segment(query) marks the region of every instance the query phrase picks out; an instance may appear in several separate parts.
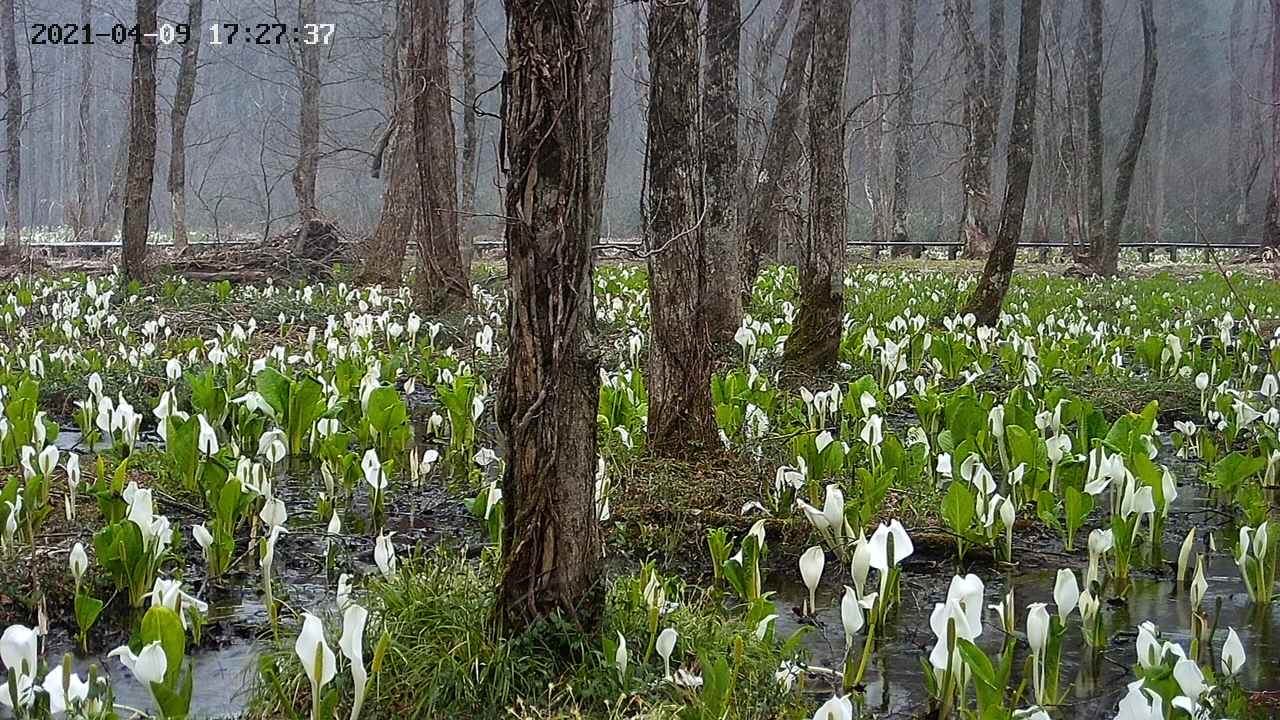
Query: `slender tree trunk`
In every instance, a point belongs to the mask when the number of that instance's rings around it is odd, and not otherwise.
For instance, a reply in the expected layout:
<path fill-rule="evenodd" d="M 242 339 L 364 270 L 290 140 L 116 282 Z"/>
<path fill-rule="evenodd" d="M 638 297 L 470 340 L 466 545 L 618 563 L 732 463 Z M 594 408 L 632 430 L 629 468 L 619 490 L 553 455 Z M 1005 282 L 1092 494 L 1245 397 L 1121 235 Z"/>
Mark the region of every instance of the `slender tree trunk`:
<path fill-rule="evenodd" d="M 469 277 L 463 265 L 458 239 L 457 194 L 457 170 L 447 54 L 449 0 L 413 0 L 413 30 L 414 144 L 419 181 L 422 232 L 418 233 L 418 268 L 414 291 L 417 303 L 424 309 L 433 313 L 462 306 L 470 299 Z"/>
<path fill-rule="evenodd" d="M 1041 0 L 1021 0 L 1021 23 L 1017 64 L 1017 80 L 1007 162 L 1006 192 L 996 241 L 977 286 L 964 309 L 965 313 L 973 313 L 981 325 L 994 326 L 1009 286 L 1023 224 L 1027 197 L 1034 160 L 1035 134 L 1034 130 L 1041 28 Z"/>
<path fill-rule="evenodd" d="M 702 163 L 697 125 L 698 107 L 698 17 L 692 3 L 661 3 L 651 6 L 649 25 L 650 80 L 648 150 L 649 213 L 647 235 L 652 335 L 650 345 L 648 430 L 650 448 L 663 455 L 680 455 L 696 449 L 708 450 L 719 445 L 710 390 L 713 355 L 705 310 L 708 294 Z"/>
<path fill-rule="evenodd" d="M 790 369 L 815 372 L 835 367 L 842 333 L 844 256 L 847 239 L 847 214 L 848 198 L 845 162 L 845 96 L 851 13 L 850 3 L 845 0 L 822 0 L 813 57 L 809 107 L 812 154 L 811 183 L 812 191 L 810 228 L 800 267 L 800 301 L 794 329 L 786 344 L 784 362 Z"/>
<path fill-rule="evenodd" d="M 475 107 L 477 95 L 476 60 L 476 44 L 475 40 L 476 18 L 475 0 L 462 0 L 462 45 L 461 49 L 463 106 L 462 198 L 461 203 L 460 232 L 461 252 L 464 268 L 470 268 L 473 252 L 479 149 L 478 114 Z"/>
<path fill-rule="evenodd" d="M 741 322 L 742 312 L 737 206 L 738 198 L 739 147 L 738 142 L 739 98 L 738 72 L 741 18 L 739 0 L 709 0 L 707 7 L 706 56 L 702 112 L 706 168 L 706 222 L 708 267 L 706 311 L 712 342 L 717 345 L 730 342 Z"/>
<path fill-rule="evenodd" d="M 988 59 L 986 65 L 988 75 L 986 92 L 988 111 L 984 119 L 990 127 L 985 131 L 989 146 L 984 150 L 988 177 L 988 188 L 994 187 L 992 160 L 1000 136 L 1000 124 L 1003 112 L 1008 66 L 1008 50 L 1005 37 L 1005 0 L 988 0 Z"/>
<path fill-rule="evenodd" d="M 130 106 L 128 167 L 125 181 L 122 230 L 122 265 L 125 276 L 131 280 L 138 280 L 145 276 L 146 260 L 156 146 L 156 52 L 157 0 L 137 0 L 137 22 L 139 37 L 133 49 Z"/>
<path fill-rule="evenodd" d="M 752 200 L 750 215 L 743 240 L 741 261 L 743 298 L 749 298 L 764 259 L 776 254 L 781 217 L 776 206 L 781 198 L 784 179 L 792 172 L 799 155 L 796 139 L 801 110 L 805 71 L 813 42 L 817 0 L 803 0 L 784 73 L 781 87 L 770 127 Z"/>
<path fill-rule="evenodd" d="M 509 633 L 515 634 L 544 618 L 560 613 L 589 635 L 598 629 L 603 615 L 602 550 L 594 493 L 599 356 L 595 344 L 592 268 L 600 189 L 604 163 L 598 118 L 592 116 L 593 98 L 582 87 L 606 87 L 610 50 L 595 42 L 610 35 L 611 0 L 508 0 L 508 73 L 504 86 L 503 148 L 509 175 L 506 198 L 510 352 L 498 413 L 506 440 L 504 566 L 499 595 L 499 613 Z"/>
<path fill-rule="evenodd" d="M 316 190 L 319 160 L 320 104 L 321 87 L 319 70 L 320 60 L 319 53 L 320 49 L 318 45 L 299 44 L 298 69 L 300 89 L 298 134 L 299 138 L 298 158 L 291 178 L 299 211 L 300 226 L 292 250 L 299 253 L 307 245 L 312 221 L 317 219 Z M 298 20 L 300 27 L 316 23 L 316 0 L 299 0 Z"/>
<path fill-rule="evenodd" d="M 1086 140 L 1087 162 L 1085 185 L 1086 207 L 1086 233 L 1090 248 L 1090 257 L 1095 259 L 1103 255 L 1105 239 L 1104 169 L 1104 143 L 1101 106 L 1103 89 L 1103 52 L 1102 29 L 1103 15 L 1102 0 L 1084 0 L 1085 43 L 1084 64 L 1084 92 L 1086 104 Z"/>
<path fill-rule="evenodd" d="M 115 213 L 120 205 L 122 192 L 128 170 L 130 140 L 132 136 L 131 121 L 129 106 L 125 105 L 126 123 L 121 137 L 116 149 L 116 156 L 98 220 L 94 227 L 91 239 L 95 241 L 106 241 L 111 239 L 108 234 L 108 227 L 115 222 Z"/>
<path fill-rule="evenodd" d="M 759 144 L 765 132 L 764 117 L 771 89 L 769 79 L 772 60 L 795 8 L 795 0 L 781 0 L 763 35 L 756 43 L 750 76 L 750 100 L 745 112 L 747 120 L 740 165 L 740 194 L 737 211 L 740 224 L 750 217 L 751 203 L 759 173 Z"/>
<path fill-rule="evenodd" d="M 1095 256 L 1097 262 L 1096 269 L 1103 275 L 1113 275 L 1117 272 L 1121 236 L 1130 200 L 1131 189 L 1137 163 L 1149 124 L 1158 69 L 1157 32 L 1154 15 L 1153 0 L 1138 0 L 1143 30 L 1144 52 L 1143 73 L 1137 106 L 1129 136 L 1118 160 L 1117 177 L 1110 215 L 1105 230 L 1105 242 L 1102 254 Z"/>
<path fill-rule="evenodd" d="M 864 191 L 868 199 L 871 215 L 872 241 L 886 242 L 890 236 L 889 205 L 890 193 L 888 189 L 885 170 L 885 142 L 890 102 L 888 95 L 888 0 L 871 0 L 872 31 L 867 34 L 871 44 L 870 51 L 869 71 L 873 100 L 869 103 L 870 117 L 866 127 L 867 149 L 866 172 Z"/>
<path fill-rule="evenodd" d="M 1271 0 L 1272 14 L 1272 101 L 1271 118 L 1272 122 L 1271 155 L 1271 183 L 1264 222 L 1263 245 L 1268 248 L 1280 248 L 1280 0 Z"/>
<path fill-rule="evenodd" d="M 187 249 L 188 239 L 186 219 L 186 149 L 185 134 L 187 119 L 194 96 L 198 64 L 203 0 L 189 0 L 187 22 L 193 37 L 183 46 L 171 116 L 171 147 L 167 188 L 171 196 L 173 223 L 173 246 L 179 254 Z"/>
<path fill-rule="evenodd" d="M 78 120 L 77 133 L 77 182 L 76 211 L 74 217 L 74 236 L 77 241 L 84 241 L 90 229 L 91 187 L 93 172 L 90 150 L 92 143 L 92 132 L 91 109 L 93 100 L 92 83 L 92 59 L 90 46 L 85 46 L 80 49 L 80 67 Z M 92 0 L 81 0 L 81 23 L 87 25 L 91 24 L 92 8 Z"/>
<path fill-rule="evenodd" d="M 1227 45 L 1228 74 L 1229 78 L 1227 95 L 1228 115 L 1228 144 L 1227 167 L 1228 182 L 1232 200 L 1232 216 L 1233 232 L 1239 235 L 1248 221 L 1248 192 L 1245 186 L 1245 146 L 1247 142 L 1244 130 L 1244 97 L 1246 76 L 1243 56 L 1243 24 L 1245 0 L 1233 0 L 1229 21 Z"/>
<path fill-rule="evenodd" d="M 23 114 L 22 87 L 17 52 L 15 6 L 14 0 L 3 0 L 0 6 L 0 22 L 4 23 L 0 31 L 0 42 L 3 42 L 6 109 L 6 124 L 7 162 L 5 185 L 5 221 L 4 254 L 11 260 L 15 259 L 20 251 L 21 231 L 20 186 L 22 145 L 21 134 Z"/>
<path fill-rule="evenodd" d="M 957 35 L 964 52 L 966 83 L 963 100 L 964 123 L 968 133 L 961 179 L 964 210 L 961 225 L 961 232 L 964 243 L 964 255 L 969 258 L 985 257 L 991 249 L 990 215 L 991 200 L 990 167 L 991 135 L 995 129 L 995 123 L 991 119 L 990 88 L 985 65 L 986 50 L 973 31 L 973 0 L 953 0 Z M 1002 0 L 993 0 L 994 5 Z"/>
<path fill-rule="evenodd" d="M 917 0 L 900 0 L 899 48 L 898 65 L 898 110 L 894 152 L 894 180 L 892 206 L 893 232 L 893 243 L 904 243 L 910 241 L 909 226 L 909 198 L 912 164 L 912 126 L 914 121 L 915 63 L 914 59 Z M 899 250 L 895 248 L 895 254 L 900 254 Z"/>

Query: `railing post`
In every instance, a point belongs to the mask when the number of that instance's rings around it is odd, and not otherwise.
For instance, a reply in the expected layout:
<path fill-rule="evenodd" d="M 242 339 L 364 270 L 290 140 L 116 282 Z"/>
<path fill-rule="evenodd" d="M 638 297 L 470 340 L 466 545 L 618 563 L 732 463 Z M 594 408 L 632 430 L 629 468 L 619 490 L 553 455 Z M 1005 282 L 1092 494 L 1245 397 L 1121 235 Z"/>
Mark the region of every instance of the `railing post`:
<path fill-rule="evenodd" d="M 1170 261 L 1176 263 L 1178 260 L 1178 249 L 1175 245 L 1171 245 L 1167 248 Z"/>
<path fill-rule="evenodd" d="M 1140 257 L 1142 263 L 1151 263 L 1151 250 L 1149 246 L 1144 246 L 1140 248 Z"/>
<path fill-rule="evenodd" d="M 1040 247 L 1038 253 L 1038 259 L 1041 264 L 1047 264 L 1049 261 L 1049 247 Z"/>

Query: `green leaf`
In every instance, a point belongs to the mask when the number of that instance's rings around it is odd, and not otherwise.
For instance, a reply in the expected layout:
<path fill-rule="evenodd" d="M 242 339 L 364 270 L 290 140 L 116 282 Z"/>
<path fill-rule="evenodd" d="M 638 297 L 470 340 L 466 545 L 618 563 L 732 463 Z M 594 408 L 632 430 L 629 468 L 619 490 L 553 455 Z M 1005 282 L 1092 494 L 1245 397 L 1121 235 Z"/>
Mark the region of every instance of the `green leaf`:
<path fill-rule="evenodd" d="M 172 685 L 176 682 L 185 654 L 186 637 L 180 617 L 175 611 L 163 606 L 153 606 L 145 614 L 142 621 L 141 638 L 144 645 L 159 641 L 166 655 L 167 665 L 165 676 L 165 685 Z"/>

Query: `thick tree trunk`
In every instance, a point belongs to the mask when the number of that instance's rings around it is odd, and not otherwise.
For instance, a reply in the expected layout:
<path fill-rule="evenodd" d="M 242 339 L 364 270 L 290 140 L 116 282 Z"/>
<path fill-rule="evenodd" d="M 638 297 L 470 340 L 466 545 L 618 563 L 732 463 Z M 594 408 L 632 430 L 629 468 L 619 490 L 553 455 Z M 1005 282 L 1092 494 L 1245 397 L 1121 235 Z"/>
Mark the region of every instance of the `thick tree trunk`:
<path fill-rule="evenodd" d="M 775 256 L 781 219 L 776 206 L 782 194 L 783 181 L 792 171 L 799 156 L 796 139 L 801 110 L 805 73 L 813 42 L 817 0 L 802 0 L 798 22 L 793 37 L 774 114 L 771 122 L 753 195 L 750 215 L 744 236 L 741 263 L 743 297 L 749 299 L 764 258 Z"/>
<path fill-rule="evenodd" d="M 706 55 L 702 116 L 704 124 L 704 155 L 706 163 L 706 179 L 707 286 L 706 313 L 712 342 L 717 345 L 730 342 L 741 322 L 742 310 L 737 208 L 738 196 L 739 149 L 738 140 L 739 101 L 738 72 L 741 18 L 739 0 L 709 0 L 707 8 Z"/>
<path fill-rule="evenodd" d="M 1154 17 L 1154 0 L 1138 0 L 1143 30 L 1144 52 L 1143 73 L 1137 106 L 1129 136 L 1118 160 L 1117 176 L 1110 216 L 1106 225 L 1103 252 L 1095 256 L 1096 264 L 1095 269 L 1104 275 L 1113 275 L 1117 272 L 1121 236 L 1130 200 L 1131 189 L 1136 166 L 1149 124 L 1158 69 L 1157 40 L 1157 30 Z"/>
<path fill-rule="evenodd" d="M 651 334 L 648 383 L 649 391 L 648 428 L 650 448 L 663 455 L 680 455 L 699 448 L 707 450 L 719 445 L 710 388 L 713 357 L 705 306 L 708 297 L 702 162 L 697 127 L 698 63 L 697 42 L 698 18 L 692 3 L 661 3 L 651 6 L 649 23 L 650 83 L 648 137 L 649 214 L 646 234 L 650 288 Z"/>
<path fill-rule="evenodd" d="M 414 290 L 416 302 L 426 311 L 434 313 L 459 307 L 470 300 L 469 276 L 463 265 L 458 239 L 457 194 L 457 170 L 453 119 L 450 104 L 450 88 L 447 52 L 449 0 L 414 0 L 412 17 L 413 29 L 414 144 L 419 181 L 422 232 L 418 233 L 418 267 Z"/>
<path fill-rule="evenodd" d="M 198 64 L 203 0 L 189 0 L 187 22 L 192 34 L 192 39 L 183 46 L 171 116 L 171 146 L 167 187 L 171 197 L 173 219 L 173 244 L 176 251 L 183 252 L 189 243 L 186 220 L 186 149 L 185 134 L 187 119 L 194 96 Z"/>
<path fill-rule="evenodd" d="M 842 333 L 844 254 L 847 237 L 847 178 L 845 164 L 845 95 L 851 13 L 848 0 L 822 0 L 814 48 L 810 90 L 809 117 L 813 157 L 811 215 L 809 233 L 800 268 L 800 301 L 794 328 L 786 343 L 784 362 L 791 370 L 815 372 L 835 367 Z"/>
<path fill-rule="evenodd" d="M 1272 103 L 1271 116 L 1272 124 L 1271 181 L 1266 213 L 1264 220 L 1263 245 L 1268 248 L 1280 248 L 1280 0 L 1271 0 L 1272 12 Z"/>
<path fill-rule="evenodd" d="M 900 0 L 898 75 L 898 109 L 894 153 L 894 180 L 892 206 L 893 242 L 904 243 L 910 241 L 909 226 L 909 197 L 912 166 L 912 125 L 914 121 L 915 67 L 914 59 L 917 0 Z M 899 254 L 899 250 L 895 248 L 895 254 Z"/>
<path fill-rule="evenodd" d="M 473 255 L 477 181 L 479 157 L 479 139 L 478 114 L 475 106 L 477 98 L 476 45 L 475 39 L 476 19 L 475 0 L 462 0 L 462 44 L 461 49 L 463 108 L 462 186 L 460 228 L 460 250 L 464 267 L 469 268 Z"/>
<path fill-rule="evenodd" d="M 386 147 L 374 154 L 373 176 L 387 176 L 380 216 L 371 236 L 365 243 L 361 280 L 368 283 L 398 286 L 401 281 L 408 240 L 419 226 L 418 206 L 420 195 L 414 143 L 413 90 L 411 83 L 410 31 L 409 0 L 398 0 L 396 11 L 396 29 L 387 61 L 387 83 L 391 89 L 390 116 L 389 125 L 383 138 Z"/>
<path fill-rule="evenodd" d="M 1007 162 L 1006 192 L 996 241 L 977 286 L 962 312 L 974 314 L 981 325 L 994 326 L 1010 282 L 1022 229 L 1028 190 L 1034 159 L 1035 137 L 1035 113 L 1041 28 L 1041 0 L 1022 0 L 1016 87 Z"/>
<path fill-rule="evenodd" d="M 292 251 L 300 253 L 307 243 L 310 221 L 318 217 L 316 202 L 316 189 L 319 160 L 320 106 L 321 83 L 319 71 L 320 61 L 318 45 L 298 44 L 298 73 L 300 88 L 298 136 L 299 140 L 298 158 L 292 175 L 292 182 L 299 213 L 300 226 Z M 316 23 L 316 0 L 299 0 L 298 21 L 300 27 Z"/>
<path fill-rule="evenodd" d="M 1102 29 L 1103 15 L 1102 0 L 1084 0 L 1084 91 L 1086 110 L 1086 150 L 1087 154 L 1085 182 L 1086 228 L 1087 240 L 1090 246 L 1090 257 L 1096 259 L 1103 254 L 1105 240 L 1104 163 L 1104 143 L 1101 108 L 1103 88 L 1103 50 Z"/>
<path fill-rule="evenodd" d="M 93 173 L 90 151 L 92 144 L 92 132 L 91 109 L 93 101 L 92 82 L 92 59 L 89 45 L 79 49 L 80 55 L 79 103 L 77 126 L 77 189 L 75 211 L 73 218 L 73 228 L 74 236 L 77 241 L 85 241 L 90 230 L 91 188 Z M 91 24 L 92 8 L 92 0 L 81 0 L 81 22 L 85 25 Z"/>
<path fill-rule="evenodd" d="M 124 192 L 122 231 L 122 265 L 125 276 L 131 280 L 141 279 L 146 273 L 146 259 L 156 147 L 156 52 L 157 0 L 137 0 L 137 22 L 139 37 L 133 49 L 130 106 L 128 164 Z"/>
<path fill-rule="evenodd" d="M 985 257 L 991 250 L 990 214 L 991 201 L 990 170 L 990 154 L 995 123 L 990 118 L 992 112 L 988 78 L 985 65 L 986 49 L 973 31 L 973 0 L 953 0 L 957 35 L 964 52 L 966 83 L 963 100 L 964 123 L 968 133 L 961 179 L 964 211 L 961 222 L 961 234 L 964 244 L 964 256 L 970 258 Z"/>
<path fill-rule="evenodd" d="M 22 88 L 17 54 L 15 6 L 14 0 L 3 0 L 0 4 L 0 22 L 4 23 L 0 31 L 0 40 L 3 44 L 6 109 L 6 140 L 7 162 L 5 182 L 5 217 L 4 254 L 12 261 L 20 251 L 21 232 L 20 186 L 22 145 L 21 136 L 23 113 Z"/>
<path fill-rule="evenodd" d="M 509 69 L 504 87 L 503 148 L 509 173 L 506 212 L 507 265 L 510 278 L 509 326 L 511 349 L 498 413 L 508 448 L 503 488 L 505 505 L 504 570 L 499 593 L 499 613 L 509 633 L 516 633 L 541 619 L 559 613 L 588 633 L 598 630 L 603 613 L 602 550 L 594 496 L 599 356 L 595 345 L 592 264 L 598 210 L 593 207 L 603 173 L 598 118 L 592 116 L 592 99 L 580 88 L 608 86 L 608 80 L 592 76 L 610 72 L 609 49 L 594 42 L 611 34 L 598 26 L 612 24 L 611 0 L 507 0 Z"/>

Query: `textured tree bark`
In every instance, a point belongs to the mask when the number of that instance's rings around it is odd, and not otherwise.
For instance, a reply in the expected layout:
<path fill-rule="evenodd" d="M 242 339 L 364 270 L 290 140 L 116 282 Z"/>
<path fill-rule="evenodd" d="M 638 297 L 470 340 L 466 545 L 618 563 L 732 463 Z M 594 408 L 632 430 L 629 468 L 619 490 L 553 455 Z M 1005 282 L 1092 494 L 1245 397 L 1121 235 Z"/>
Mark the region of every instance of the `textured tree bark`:
<path fill-rule="evenodd" d="M 968 133 L 961 179 L 964 211 L 961 222 L 961 234 L 964 244 L 964 256 L 968 258 L 985 257 L 991 250 L 990 215 L 990 152 L 995 124 L 991 119 L 990 87 L 985 65 L 986 49 L 973 31 L 973 0 L 953 0 L 957 35 L 964 52 L 966 83 L 963 100 L 964 123 Z"/>
<path fill-rule="evenodd" d="M 912 150 L 911 143 L 915 93 L 914 72 L 914 59 L 917 0 L 901 0 L 900 7 L 898 85 L 898 110 L 894 152 L 894 180 L 892 204 L 893 242 L 904 243 L 909 241 L 909 198 L 912 164 Z M 895 248 L 895 255 L 901 253 L 901 249 Z"/>
<path fill-rule="evenodd" d="M 740 194 L 737 211 L 740 225 L 751 215 L 751 201 L 759 173 L 757 162 L 761 160 L 759 144 L 765 133 L 764 116 L 772 89 L 769 82 L 770 68 L 783 34 L 794 12 L 796 0 L 780 0 L 772 18 L 754 48 L 752 65 L 749 73 L 750 87 L 749 101 L 744 112 L 747 120 L 742 145 L 740 168 Z"/>
<path fill-rule="evenodd" d="M 730 342 L 741 322 L 742 312 L 737 206 L 738 199 L 739 147 L 738 141 L 739 95 L 738 73 L 741 17 L 739 0 L 709 0 L 707 7 L 706 56 L 702 110 L 704 126 L 704 154 L 706 165 L 707 290 L 706 315 L 712 342 L 717 345 Z"/>
<path fill-rule="evenodd" d="M 601 142 L 588 88 L 609 85 L 596 75 L 609 73 L 608 49 L 595 42 L 610 33 L 598 27 L 612 22 L 612 0 L 508 0 L 508 73 L 504 88 L 503 137 L 508 177 L 506 237 L 510 290 L 509 330 L 511 345 L 498 414 L 508 444 L 503 488 L 505 508 L 504 567 L 499 594 L 499 614 L 508 633 L 517 633 L 545 617 L 560 614 L 590 634 L 598 630 L 603 613 L 602 550 L 594 496 L 599 357 L 595 342 L 592 264 L 598 211 L 593 208 L 605 158 L 594 155 Z"/>
<path fill-rule="evenodd" d="M 418 207 L 420 195 L 414 143 L 413 90 L 411 83 L 410 32 L 409 0 L 398 0 L 396 10 L 396 29 L 388 62 L 387 81 L 392 90 L 387 145 L 381 155 L 375 153 L 373 172 L 375 176 L 382 175 L 384 166 L 387 179 L 380 216 L 371 236 L 366 242 L 360 279 L 366 283 L 398 286 L 401 281 L 408 240 L 420 227 L 421 214 Z"/>
<path fill-rule="evenodd" d="M 980 324 L 990 326 L 995 325 L 1010 282 L 1022 228 L 1030 179 L 1034 160 L 1035 136 L 1035 113 L 1041 28 L 1041 0 L 1021 0 L 1021 22 L 1017 66 L 1017 80 L 1007 161 L 1008 167 L 1005 196 L 997 238 L 980 279 L 963 312 L 974 314 Z"/>
<path fill-rule="evenodd" d="M 77 188 L 75 212 L 73 218 L 73 228 L 74 236 L 77 241 L 83 241 L 90 230 L 90 213 L 92 205 L 91 188 L 93 175 L 90 151 L 92 144 L 92 125 L 90 111 L 93 102 L 92 79 L 92 58 L 89 45 L 80 49 L 79 103 L 77 125 Z M 81 0 L 81 22 L 85 25 L 91 24 L 92 8 L 92 0 Z"/>
<path fill-rule="evenodd" d="M 813 155 L 810 229 L 800 268 L 800 300 L 794 328 L 785 345 L 784 363 L 792 370 L 814 372 L 835 368 L 842 333 L 844 256 L 847 239 L 847 178 L 845 164 L 845 96 L 851 12 L 850 3 L 845 0 L 822 0 L 814 49 L 809 102 L 811 142 Z"/>
<path fill-rule="evenodd" d="M 1008 61 L 1008 51 L 1005 38 L 1005 0 L 988 0 L 989 7 L 988 18 L 988 60 L 986 64 L 988 73 L 986 93 L 989 112 L 985 120 L 991 125 L 987 132 L 989 147 L 985 149 L 988 175 L 988 188 L 993 186 L 991 161 L 999 138 L 1000 121 L 1003 113 Z"/>
<path fill-rule="evenodd" d="M 782 193 L 783 180 L 792 171 L 799 156 L 795 141 L 801 110 L 801 97 L 804 86 L 805 71 L 812 49 L 817 0 L 803 0 L 798 21 L 793 37 L 774 114 L 771 123 L 753 194 L 750 214 L 743 239 L 741 262 L 743 298 L 748 300 L 764 259 L 775 254 L 781 220 L 776 206 Z"/>
<path fill-rule="evenodd" d="M 21 231 L 20 186 L 22 145 L 21 136 L 23 113 L 22 89 L 16 42 L 15 0 L 4 0 L 0 6 L 0 22 L 4 23 L 0 31 L 0 40 L 3 44 L 6 109 L 5 121 L 6 129 L 7 161 L 5 184 L 5 218 L 4 253 L 8 260 L 14 260 L 20 251 Z"/>
<path fill-rule="evenodd" d="M 709 450 L 720 445 L 709 388 L 713 358 L 705 307 L 708 295 L 703 172 L 697 123 L 698 111 L 698 17 L 692 3 L 661 3 L 651 6 L 648 33 L 650 71 L 648 168 L 649 200 L 646 237 L 650 286 L 651 333 L 648 384 L 650 397 L 648 415 L 649 448 L 660 454 L 675 457 L 698 449 Z"/>
<path fill-rule="evenodd" d="M 1271 0 L 1272 14 L 1272 106 L 1271 117 L 1272 121 L 1271 184 L 1264 222 L 1263 245 L 1268 248 L 1280 248 L 1280 148 L 1280 91 L 1280 0 Z"/>
<path fill-rule="evenodd" d="M 1085 25 L 1084 48 L 1084 91 L 1086 111 L 1086 138 L 1085 142 L 1087 155 L 1084 187 L 1086 212 L 1086 239 L 1090 247 L 1089 257 L 1098 258 L 1103 254 L 1105 240 L 1104 163 L 1104 143 L 1101 106 L 1103 89 L 1103 48 L 1102 31 L 1103 13 L 1102 0 L 1085 0 L 1084 21 Z"/>
<path fill-rule="evenodd" d="M 1129 136 L 1118 160 L 1117 177 L 1110 215 L 1105 230 L 1105 241 L 1101 254 L 1095 256 L 1095 270 L 1104 275 L 1113 275 L 1117 272 L 1121 235 L 1130 200 L 1131 189 L 1136 166 L 1149 124 L 1158 69 L 1157 32 L 1154 15 L 1153 0 L 1138 0 L 1143 30 L 1144 52 L 1143 73 L 1137 106 Z"/>
<path fill-rule="evenodd" d="M 1228 144 L 1227 167 L 1228 183 L 1232 199 L 1232 221 L 1236 227 L 1234 232 L 1239 233 L 1247 223 L 1248 191 L 1245 182 L 1245 171 L 1244 148 L 1246 141 L 1244 130 L 1244 84 L 1246 80 L 1243 58 L 1243 21 L 1245 0 L 1233 0 L 1229 21 L 1227 40 L 1228 82 L 1227 100 L 1228 108 Z"/>
<path fill-rule="evenodd" d="M 122 231 L 122 268 L 126 278 L 133 280 L 143 279 L 146 272 L 146 259 L 156 146 L 156 46 L 157 0 L 137 0 L 136 10 L 139 39 L 134 45 L 131 82 L 128 162 L 124 193 Z"/>
<path fill-rule="evenodd" d="M 475 28 L 476 24 L 475 0 L 462 0 L 462 43 L 461 47 L 463 119 L 462 186 L 460 229 L 460 250 L 464 267 L 469 268 L 473 257 L 476 198 L 479 152 L 478 114 L 475 107 L 477 96 Z"/>
<path fill-rule="evenodd" d="M 864 190 L 871 214 L 871 239 L 877 242 L 886 242 L 890 235 L 889 205 L 891 196 L 885 173 L 885 141 L 890 101 L 887 93 L 888 83 L 888 0 L 871 0 L 871 32 L 866 33 L 870 46 L 869 76 L 872 99 L 869 104 L 870 117 L 865 130 L 867 154 L 865 165 Z"/>
<path fill-rule="evenodd" d="M 422 232 L 417 233 L 418 267 L 414 289 L 415 301 L 426 311 L 435 313 L 460 307 L 470 300 L 469 277 L 463 265 L 458 239 L 457 194 L 457 171 L 447 52 L 449 0 L 414 0 L 412 18 L 414 31 L 412 43 L 414 100 L 414 144 L 418 175 Z"/>
<path fill-rule="evenodd" d="M 320 104 L 321 85 L 319 71 L 319 45 L 299 44 L 298 71 L 300 86 L 298 135 L 299 139 L 298 157 L 292 176 L 292 183 L 299 211 L 300 226 L 292 251 L 299 252 L 307 245 L 310 221 L 318 217 L 318 210 L 316 206 L 316 189 L 319 160 Z M 299 0 L 298 21 L 300 27 L 316 23 L 316 0 Z"/>
<path fill-rule="evenodd" d="M 167 187 L 171 197 L 173 221 L 173 248 L 181 254 L 188 246 L 188 235 L 186 221 L 186 152 L 185 133 L 188 114 L 194 97 L 198 64 L 203 0 L 189 0 L 187 24 L 193 35 L 192 39 L 183 46 L 171 116 L 171 146 Z"/>

